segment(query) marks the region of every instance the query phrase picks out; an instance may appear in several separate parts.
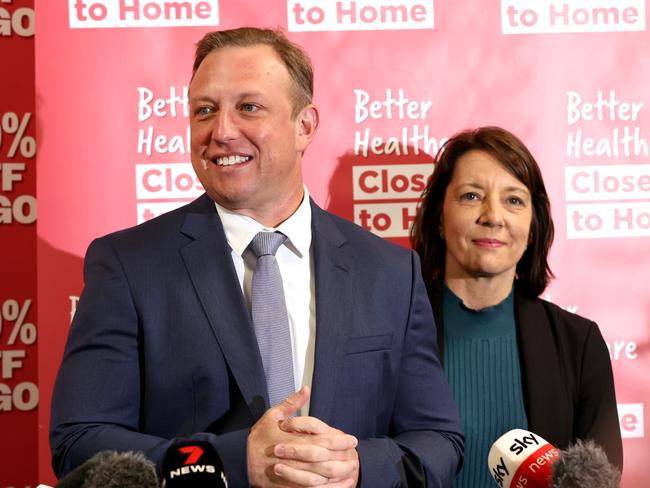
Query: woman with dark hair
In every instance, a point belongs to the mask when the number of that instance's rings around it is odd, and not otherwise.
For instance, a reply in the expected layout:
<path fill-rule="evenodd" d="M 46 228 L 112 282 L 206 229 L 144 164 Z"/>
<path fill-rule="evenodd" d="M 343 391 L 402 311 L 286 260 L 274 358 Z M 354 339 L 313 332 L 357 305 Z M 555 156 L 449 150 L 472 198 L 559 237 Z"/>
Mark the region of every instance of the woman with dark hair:
<path fill-rule="evenodd" d="M 502 434 L 514 428 L 529 429 L 562 450 L 579 439 L 592 439 L 605 450 L 611 463 L 622 470 L 623 458 L 612 371 L 607 348 L 596 324 L 539 298 L 553 276 L 547 260 L 554 233 L 549 200 L 539 167 L 530 152 L 516 136 L 499 127 L 484 127 L 459 133 L 446 142 L 436 158 L 435 170 L 422 196 L 422 203 L 411 233 L 412 245 L 419 253 L 438 328 L 438 342 L 446 373 L 458 404 L 466 437 L 465 462 L 455 486 L 469 488 L 492 487 L 494 483 L 487 468 L 487 454 L 492 443 Z"/>

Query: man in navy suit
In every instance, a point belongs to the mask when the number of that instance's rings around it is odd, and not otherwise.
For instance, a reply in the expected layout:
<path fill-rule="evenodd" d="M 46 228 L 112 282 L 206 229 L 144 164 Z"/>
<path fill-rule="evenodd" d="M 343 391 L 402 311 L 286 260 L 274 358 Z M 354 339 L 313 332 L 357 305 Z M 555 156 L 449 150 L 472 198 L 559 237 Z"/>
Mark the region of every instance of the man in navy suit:
<path fill-rule="evenodd" d="M 199 42 L 189 91 L 192 164 L 207 193 L 190 204 L 142 224 L 93 241 L 85 258 L 85 286 L 71 329 L 53 395 L 51 438 L 54 471 L 62 476 L 100 450 L 140 450 L 159 464 L 174 439 L 187 437 L 212 442 L 222 459 L 230 486 L 327 486 L 331 487 L 450 486 L 462 462 L 463 442 L 458 415 L 437 356 L 435 326 L 415 253 L 384 241 L 353 224 L 323 211 L 310 198 L 302 180 L 301 160 L 318 127 L 318 111 L 312 103 L 312 68 L 307 54 L 276 31 L 248 28 L 209 33 Z M 276 253 L 288 312 L 296 392 L 276 405 L 270 405 L 263 365 L 250 315 L 251 278 L 256 263 L 247 247 L 258 231 L 280 231 L 288 238 Z"/>

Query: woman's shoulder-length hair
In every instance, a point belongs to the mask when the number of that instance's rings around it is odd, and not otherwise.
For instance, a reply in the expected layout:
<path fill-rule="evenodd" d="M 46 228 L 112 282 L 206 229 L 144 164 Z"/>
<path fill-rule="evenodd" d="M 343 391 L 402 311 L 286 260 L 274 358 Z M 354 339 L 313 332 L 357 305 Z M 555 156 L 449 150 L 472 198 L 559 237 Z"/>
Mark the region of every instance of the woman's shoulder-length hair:
<path fill-rule="evenodd" d="M 530 152 L 520 139 L 507 130 L 492 126 L 487 126 L 461 132 L 446 141 L 436 156 L 434 171 L 421 197 L 421 204 L 411 230 L 411 244 L 421 257 L 424 279 L 430 285 L 433 280 L 444 278 L 446 249 L 444 240 L 441 234 L 441 219 L 446 189 L 450 183 L 458 160 L 469 151 L 476 150 L 485 152 L 496 159 L 514 176 L 525 185 L 531 194 L 532 204 L 532 219 L 530 235 L 530 243 L 516 267 L 517 287 L 526 296 L 534 298 L 540 295 L 554 276 L 548 263 L 548 256 L 554 236 L 554 227 L 551 214 L 550 203 L 539 166 Z"/>

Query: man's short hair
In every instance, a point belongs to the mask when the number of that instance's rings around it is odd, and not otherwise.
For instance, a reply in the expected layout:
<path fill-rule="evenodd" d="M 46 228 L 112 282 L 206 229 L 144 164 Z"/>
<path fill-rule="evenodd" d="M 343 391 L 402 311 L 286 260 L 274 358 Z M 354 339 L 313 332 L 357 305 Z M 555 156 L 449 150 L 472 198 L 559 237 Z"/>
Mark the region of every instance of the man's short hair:
<path fill-rule="evenodd" d="M 227 47 L 248 47 L 258 45 L 267 45 L 273 48 L 284 64 L 293 82 L 293 91 L 291 95 L 293 108 L 292 117 L 296 116 L 300 110 L 312 102 L 313 94 L 313 69 L 311 61 L 306 52 L 298 45 L 289 41 L 280 30 L 266 29 L 251 27 L 244 27 L 235 29 L 216 31 L 208 33 L 198 42 L 195 57 L 192 74 L 192 78 L 204 59 L 212 51 Z"/>

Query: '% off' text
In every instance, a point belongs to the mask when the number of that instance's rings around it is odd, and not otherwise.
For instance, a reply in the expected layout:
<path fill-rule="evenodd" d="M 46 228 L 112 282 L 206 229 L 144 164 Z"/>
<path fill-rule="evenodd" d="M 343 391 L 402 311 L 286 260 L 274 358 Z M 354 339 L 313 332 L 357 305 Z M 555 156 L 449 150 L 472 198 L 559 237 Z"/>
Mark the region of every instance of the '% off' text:
<path fill-rule="evenodd" d="M 0 122 L 0 148 L 2 148 L 3 142 L 8 139 L 7 135 L 13 135 L 13 139 L 9 145 L 7 157 L 14 158 L 18 151 L 23 158 L 33 158 L 36 152 L 36 143 L 34 137 L 24 135 L 29 124 L 32 114 L 28 111 L 20 118 L 16 112 L 7 112 L 2 115 Z"/>
<path fill-rule="evenodd" d="M 25 322 L 32 300 L 27 298 L 21 306 L 17 300 L 9 299 L 3 303 L 0 313 L 0 336 L 3 330 L 3 325 L 8 325 L 13 323 L 7 341 L 7 345 L 14 345 L 18 338 L 24 345 L 30 345 L 36 343 L 37 331 L 36 327 L 33 323 Z"/>

